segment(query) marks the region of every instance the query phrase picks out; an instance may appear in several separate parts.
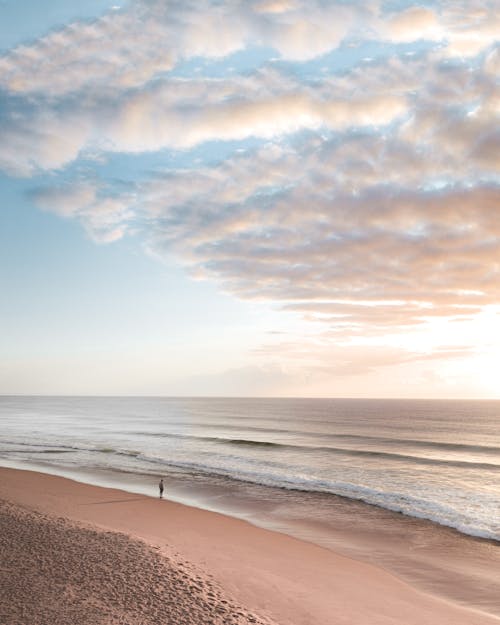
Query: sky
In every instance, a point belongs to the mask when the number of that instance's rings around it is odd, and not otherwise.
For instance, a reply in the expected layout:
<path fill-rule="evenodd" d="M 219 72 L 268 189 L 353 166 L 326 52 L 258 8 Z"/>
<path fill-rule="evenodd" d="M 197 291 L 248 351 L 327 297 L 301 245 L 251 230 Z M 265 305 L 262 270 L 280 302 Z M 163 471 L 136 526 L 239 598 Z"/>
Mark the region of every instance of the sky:
<path fill-rule="evenodd" d="M 22 0 L 0 0 L 0 394 L 41 394 L 471 398 L 500 398 L 500 0 L 128 0 Z"/>

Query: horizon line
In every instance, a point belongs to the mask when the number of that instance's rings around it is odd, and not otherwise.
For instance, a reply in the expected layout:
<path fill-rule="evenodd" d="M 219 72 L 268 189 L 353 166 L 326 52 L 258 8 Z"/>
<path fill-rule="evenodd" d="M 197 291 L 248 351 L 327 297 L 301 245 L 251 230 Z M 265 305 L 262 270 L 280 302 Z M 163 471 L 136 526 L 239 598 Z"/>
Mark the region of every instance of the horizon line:
<path fill-rule="evenodd" d="M 74 398 L 107 399 L 127 398 L 132 399 L 191 399 L 218 400 L 222 399 L 231 400 L 324 400 L 391 401 L 500 401 L 500 397 L 414 397 L 388 396 L 378 397 L 334 396 L 253 396 L 236 395 L 234 396 L 228 395 L 187 395 L 127 394 L 58 394 L 0 393 L 0 399 L 9 398 Z"/>

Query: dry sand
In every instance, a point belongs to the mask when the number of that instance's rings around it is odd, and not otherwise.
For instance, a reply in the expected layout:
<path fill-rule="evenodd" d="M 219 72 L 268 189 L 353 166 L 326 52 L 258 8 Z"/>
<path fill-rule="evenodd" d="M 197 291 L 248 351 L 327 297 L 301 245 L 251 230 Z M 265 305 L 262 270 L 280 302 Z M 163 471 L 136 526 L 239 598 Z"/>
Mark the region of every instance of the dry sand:
<path fill-rule="evenodd" d="M 0 473 L 1 524 L 0 531 L 0 624 L 5 625 L 194 625 L 250 623 L 292 625 L 500 625 L 500 619 L 455 604 L 417 590 L 380 568 L 345 557 L 326 549 L 219 514 L 113 489 L 105 489 L 35 472 L 1 468 Z"/>
<path fill-rule="evenodd" d="M 97 530 L 4 503 L 0 507 L 0 547 L 2 555 L 2 583 L 0 591 L 0 622 L 11 625 L 38 624 L 42 625 L 153 624 L 167 623 L 179 625 L 227 623 L 233 625 L 245 623 L 264 625 L 269 622 L 250 613 L 228 597 L 215 582 L 189 564 L 152 548 L 141 541 L 116 532 Z"/>

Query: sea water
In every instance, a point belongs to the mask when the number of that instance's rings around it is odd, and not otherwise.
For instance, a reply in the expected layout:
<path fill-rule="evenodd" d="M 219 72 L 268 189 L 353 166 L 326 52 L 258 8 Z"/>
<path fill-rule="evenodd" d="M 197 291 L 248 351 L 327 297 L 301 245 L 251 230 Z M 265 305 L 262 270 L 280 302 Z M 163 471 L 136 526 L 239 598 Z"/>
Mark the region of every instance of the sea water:
<path fill-rule="evenodd" d="M 500 541 L 500 401 L 369 400 L 347 399 L 258 399 L 93 397 L 0 397 L 0 464 L 41 470 L 100 484 L 114 485 L 156 495 L 157 478 L 164 477 L 169 497 L 241 516 L 252 509 L 269 510 L 280 504 L 284 515 L 309 518 L 313 522 L 327 522 L 335 496 L 364 502 L 412 517 L 427 519 L 470 535 Z"/>

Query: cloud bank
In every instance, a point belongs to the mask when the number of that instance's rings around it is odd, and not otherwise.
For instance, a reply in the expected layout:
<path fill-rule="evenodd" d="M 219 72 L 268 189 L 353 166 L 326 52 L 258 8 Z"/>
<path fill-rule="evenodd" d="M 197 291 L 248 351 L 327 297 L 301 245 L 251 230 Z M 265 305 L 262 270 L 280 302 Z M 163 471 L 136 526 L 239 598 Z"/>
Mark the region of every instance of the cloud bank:
<path fill-rule="evenodd" d="M 386 11 L 386 3 L 369 0 L 348 3 L 315 1 L 191 2 L 143 0 L 91 22 L 77 22 L 10 51 L 0 59 L 0 166 L 7 174 L 25 177 L 63 170 L 94 155 L 188 152 L 208 142 L 234 142 L 239 147 L 217 164 L 193 160 L 189 167 L 166 166 L 136 181 L 125 193 L 96 172 L 37 187 L 31 194 L 40 207 L 67 218 L 78 218 L 92 237 L 101 242 L 117 240 L 132 229 L 141 231 L 154 254 L 175 257 L 197 277 L 213 279 L 237 297 L 265 299 L 325 325 L 343 338 L 403 331 L 438 318 L 467 319 L 500 302 L 500 101 L 498 33 L 500 29 L 500 10 L 485 0 L 408 4 L 397 11 Z M 249 69 L 238 69 L 239 56 L 269 50 L 266 60 Z M 335 67 L 346 56 L 353 61 L 346 67 Z"/>

